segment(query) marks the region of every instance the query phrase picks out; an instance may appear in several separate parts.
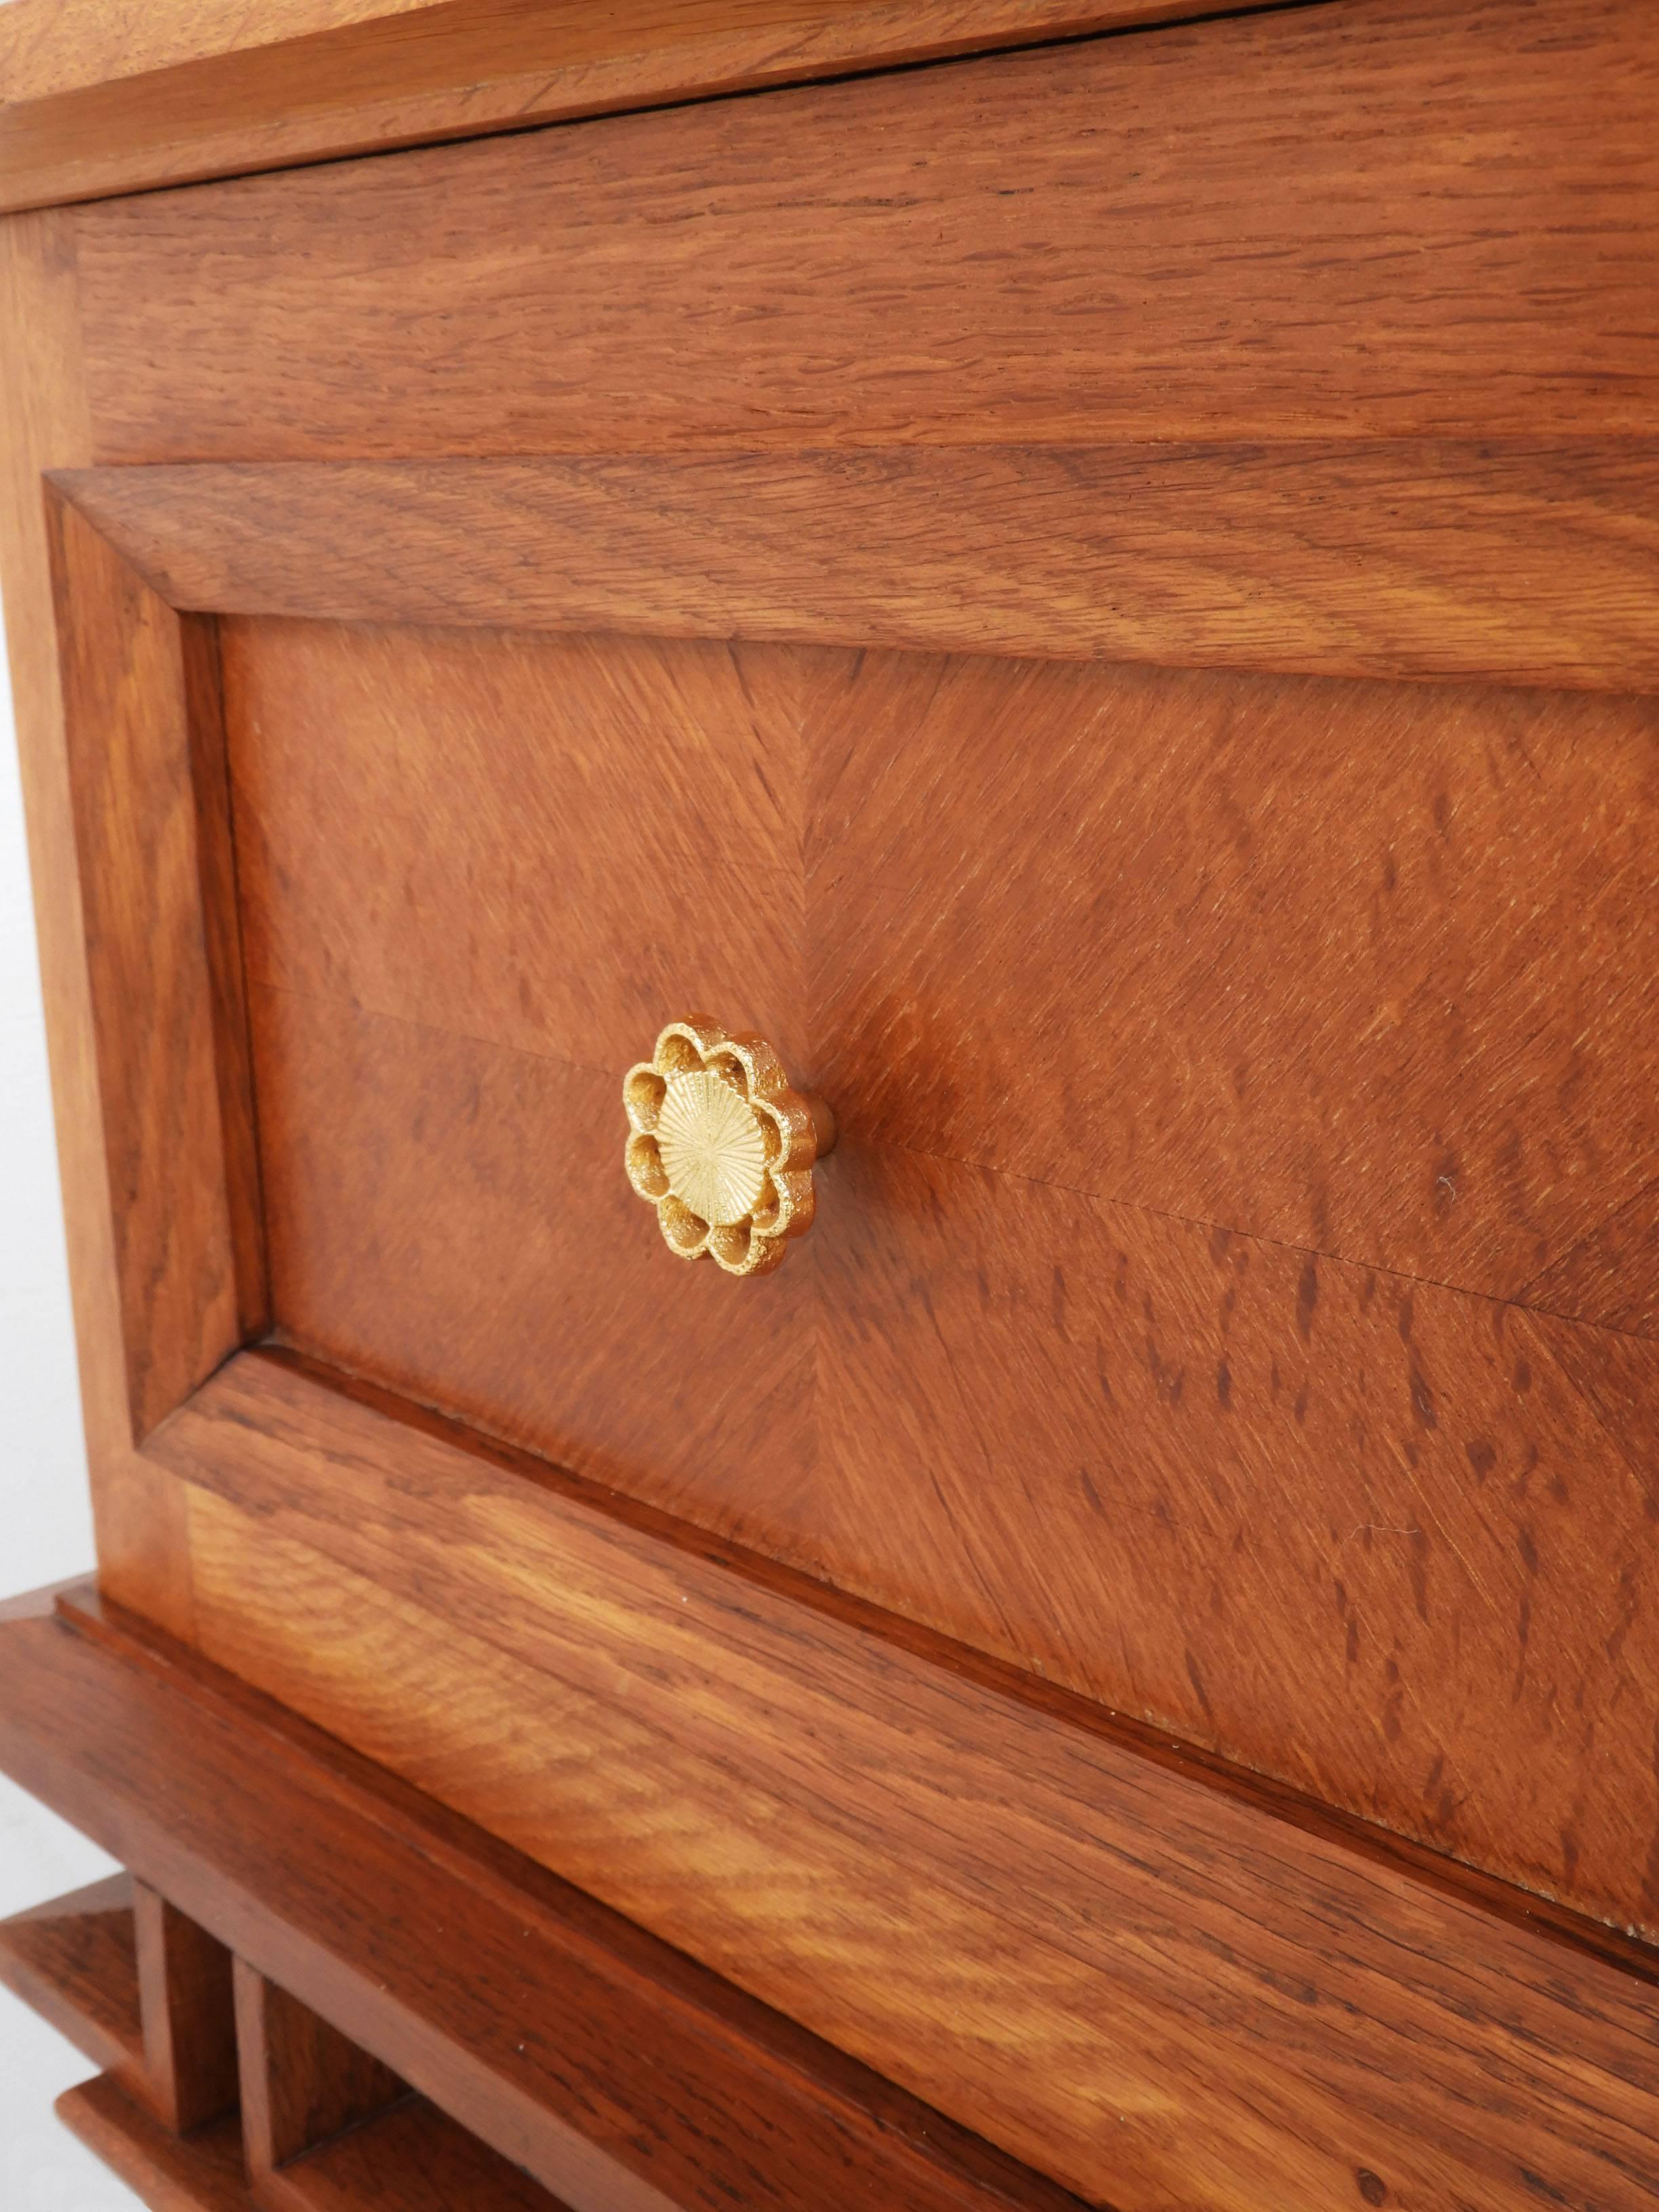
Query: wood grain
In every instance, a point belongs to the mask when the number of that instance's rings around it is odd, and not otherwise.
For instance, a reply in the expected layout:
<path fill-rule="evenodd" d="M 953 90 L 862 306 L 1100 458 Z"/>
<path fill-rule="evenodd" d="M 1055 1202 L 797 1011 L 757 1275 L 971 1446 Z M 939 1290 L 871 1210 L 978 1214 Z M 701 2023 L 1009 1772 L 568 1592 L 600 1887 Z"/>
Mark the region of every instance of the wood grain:
<path fill-rule="evenodd" d="M 0 19 L 0 208 L 41 205 L 708 95 L 1113 27 L 1161 22 L 1194 12 L 1191 0 L 624 0 L 597 14 L 536 0 L 292 0 L 236 17 L 193 1 L 112 16 L 107 7 L 17 0 L 15 20 Z M 1204 12 L 1220 15 L 1246 0 L 1211 0 Z"/>
<path fill-rule="evenodd" d="M 141 2030 L 131 1881 L 124 1872 L 0 1922 L 0 1981 L 100 2067 L 117 2077 L 126 2093 L 148 2100 L 149 2086 Z"/>
<path fill-rule="evenodd" d="M 212 690 L 183 623 L 76 511 L 49 497 L 50 539 L 63 670 L 64 720 L 108 1174 L 131 1423 L 141 1438 L 264 1321 L 251 1112 L 244 1097 L 225 1109 L 246 1074 L 246 1043 L 220 1042 L 244 1026 L 234 915 L 208 924 L 204 894 L 231 885 L 228 857 L 204 861 L 204 848 L 229 837 L 225 806 L 201 804 L 201 787 L 222 792 L 224 776 L 199 777 L 191 753 L 217 744 L 218 732 L 191 716 Z"/>
<path fill-rule="evenodd" d="M 259 2201 L 290 2212 L 561 2212 L 556 2200 L 528 2176 L 468 2135 L 425 2100 L 410 2098 L 259 2184 Z"/>
<path fill-rule="evenodd" d="M 1575 1332 L 1509 1306 L 1539 1266 L 1622 1218 L 1655 1146 L 1654 714 L 1649 702 L 905 656 L 231 621 L 224 644 L 277 1322 L 290 1341 L 629 1493 L 1391 1826 L 1625 1924 L 1659 1925 L 1644 1838 L 1659 1809 L 1644 1700 L 1659 1677 L 1649 1427 L 1620 1451 L 1556 1352 Z M 618 1077 L 676 1006 L 705 1004 L 772 1029 L 792 1067 L 835 1103 L 843 1138 L 823 1176 L 821 1231 L 762 1298 L 670 1262 L 618 1168 Z"/>
<path fill-rule="evenodd" d="M 1649 1990 L 1615 1974 L 1589 1982 L 1559 1953 L 1339 1839 L 1289 1825 L 1001 1680 L 950 1668 L 846 1613 L 612 1516 L 550 1478 L 539 1486 L 427 1426 L 404 1428 L 257 1357 L 240 1360 L 157 1440 L 173 1464 L 216 1488 L 191 1504 L 206 1648 L 296 1707 L 1090 2198 L 1123 2206 L 1328 2207 L 1370 2172 L 1406 2207 L 1510 2205 L 1535 2172 L 1571 2203 L 1638 2201 L 1659 2172 Z M 1570 2090 L 1542 2053 L 1574 2052 Z M 398 1688 L 415 1669 L 428 1689 L 416 1705 Z"/>
<path fill-rule="evenodd" d="M 280 464 L 66 471 L 58 484 L 172 604 L 206 611 L 757 639 L 1415 678 L 1449 676 L 1588 688 L 1651 690 L 1659 678 L 1659 447 L 1641 440 L 1540 446 L 1348 441 L 1267 447 L 1024 448 L 425 464 Z"/>
<path fill-rule="evenodd" d="M 106 2163 L 152 2212 L 251 2212 L 244 2173 L 240 2126 L 232 2116 L 182 2142 L 127 2097 L 115 2081 L 106 2075 L 73 2088 L 58 2100 L 55 2109 L 64 2126 Z"/>
<path fill-rule="evenodd" d="M 135 1884 L 134 1918 L 149 2102 L 164 2124 L 177 2135 L 191 2134 L 237 2106 L 237 2042 L 232 1991 L 232 1960 L 223 1947 L 147 1884 Z"/>
<path fill-rule="evenodd" d="M 781 2212 L 1077 2212 L 1076 2201 L 554 1877 L 166 1639 L 140 1644 L 94 1601 L 76 1607 L 81 1634 L 48 1620 L 21 1622 L 0 1632 L 0 1761 L 87 1832 L 118 1846 L 215 1934 L 412 2081 L 469 2129 L 582 2212 L 729 2212 L 734 2189 Z"/>
<path fill-rule="evenodd" d="M 240 2057 L 244 2137 L 249 2173 L 256 2194 L 280 2203 L 283 2194 L 268 2187 L 276 2169 L 387 2111 L 407 2095 L 407 2087 L 398 2076 L 294 1996 L 269 1981 L 243 1960 L 234 1966 L 235 2045 Z"/>
<path fill-rule="evenodd" d="M 1659 307 L 1651 278 L 1659 216 L 1659 143 L 1650 127 L 1659 21 L 1644 0 L 1478 0 L 1449 14 L 1434 0 L 1351 0 L 695 106 L 83 208 L 76 215 L 97 462 L 364 459 L 731 448 L 1332 437 L 1650 436 L 1659 386 Z"/>
<path fill-rule="evenodd" d="M 5 372 L 0 380 L 4 465 L 0 478 L 0 571 L 43 986 L 86 1439 L 100 1564 L 112 1593 L 182 1633 L 189 1633 L 189 1588 L 183 1523 L 174 1489 L 134 1453 L 112 1205 L 88 965 L 87 923 L 79 883 L 41 474 L 53 466 L 83 465 L 90 458 L 91 430 L 82 368 L 78 280 L 72 228 L 63 216 L 25 216 L 0 223 L 0 328 Z"/>

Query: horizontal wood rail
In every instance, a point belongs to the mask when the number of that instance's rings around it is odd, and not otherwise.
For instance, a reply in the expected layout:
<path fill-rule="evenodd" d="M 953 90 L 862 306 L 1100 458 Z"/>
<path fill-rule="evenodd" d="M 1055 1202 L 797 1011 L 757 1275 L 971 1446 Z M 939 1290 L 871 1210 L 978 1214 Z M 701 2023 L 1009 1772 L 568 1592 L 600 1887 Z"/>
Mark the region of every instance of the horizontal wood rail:
<path fill-rule="evenodd" d="M 16 0 L 0 24 L 0 213 L 228 175 L 1030 42 L 1236 11 L 1254 0 L 622 0 L 599 10 L 549 0 L 283 0 L 252 11 L 227 11 L 183 0 L 116 14 L 90 0 Z"/>
<path fill-rule="evenodd" d="M 552 628 L 868 646 L 1624 690 L 1659 687 L 1659 441 L 1397 441 L 889 450 L 529 460 L 135 466 L 60 472 L 57 489 L 173 608 L 343 620 Z"/>
<path fill-rule="evenodd" d="M 1499 1888 L 1392 1856 L 1369 1840 L 1125 1731 L 1085 1705 L 458 1429 L 266 1352 L 236 1358 L 151 1439 L 150 1453 L 189 1484 L 198 1630 L 204 1650 L 614 1907 L 1087 2198 L 1137 2210 L 1201 2172 L 1216 2211 L 1322 2212 L 1374 2172 L 1400 2204 L 1508 2209 L 1536 2173 L 1571 2203 L 1637 2207 L 1659 2182 L 1659 2067 L 1650 1953 L 1547 1917 L 1547 1937 L 1492 1907 Z M 1571 2088 L 1548 2053 L 1576 2053 Z M 421 1681 L 420 1700 L 376 1685 Z"/>
<path fill-rule="evenodd" d="M 0 1766 L 185 1908 L 201 1928 L 428 2097 L 463 2127 L 582 2212 L 728 2212 L 733 2182 L 780 2212 L 1060 2212 L 1074 2200 L 232 1680 L 148 1630 L 142 1633 L 88 1595 L 0 1625 Z M 146 2174 L 205 2191 L 227 2168 L 222 2128 L 180 2146 L 112 2082 L 72 2098 L 65 2118 L 138 2184 Z M 438 2147 L 453 2172 L 498 2174 L 447 2137 Z M 298 2202 L 356 2203 L 343 2187 Z"/>

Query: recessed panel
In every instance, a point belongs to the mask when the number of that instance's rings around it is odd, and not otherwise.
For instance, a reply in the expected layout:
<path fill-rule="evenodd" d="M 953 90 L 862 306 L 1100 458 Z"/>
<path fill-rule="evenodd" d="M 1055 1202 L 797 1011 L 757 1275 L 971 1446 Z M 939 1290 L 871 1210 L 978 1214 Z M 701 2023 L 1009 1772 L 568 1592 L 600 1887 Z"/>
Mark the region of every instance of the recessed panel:
<path fill-rule="evenodd" d="M 292 1342 L 616 1486 L 1379 1820 L 1625 1922 L 1659 1920 L 1642 1838 L 1659 1818 L 1648 1719 L 1659 1689 L 1659 1505 L 1649 1479 L 1659 1385 L 1650 1187 L 1659 1167 L 1658 715 L 1621 699 L 773 647 L 232 621 L 224 626 L 226 688 L 275 1313 Z M 740 1282 L 671 1254 L 624 1176 L 621 1079 L 667 1019 L 696 1010 L 763 1031 L 840 1115 L 840 1146 L 818 1168 L 818 1220 L 775 1276 Z"/>

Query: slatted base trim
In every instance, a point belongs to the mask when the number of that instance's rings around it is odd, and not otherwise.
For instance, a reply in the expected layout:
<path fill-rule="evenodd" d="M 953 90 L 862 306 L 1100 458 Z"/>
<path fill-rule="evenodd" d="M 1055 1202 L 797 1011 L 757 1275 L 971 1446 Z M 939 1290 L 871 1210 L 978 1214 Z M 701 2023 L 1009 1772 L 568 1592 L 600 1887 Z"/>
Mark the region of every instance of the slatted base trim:
<path fill-rule="evenodd" d="M 731 2212 L 734 2203 L 778 2212 L 1079 2212 L 1078 2200 L 233 1679 L 99 1606 L 88 1593 L 46 1615 L 0 1622 L 0 1768 L 130 1863 L 138 1887 L 234 1958 L 242 2116 L 177 2136 L 107 2078 L 66 2099 L 62 2116 L 155 2207 L 294 2212 Z M 191 2056 L 219 2051 L 217 1978 L 185 1974 L 190 1948 L 173 1929 L 168 1989 L 179 2090 L 212 2078 Z"/>
<path fill-rule="evenodd" d="M 104 2075 L 66 2093 L 57 2103 L 58 2117 L 154 2212 L 265 2212 L 278 2206 L 290 2212 L 370 2212 L 370 2208 L 396 2208 L 396 2212 L 561 2212 L 556 2199 L 464 2131 L 424 2099 L 410 2096 L 374 2121 L 348 2131 L 253 2188 L 246 2177 L 241 2133 L 234 2117 L 224 2117 L 187 2138 L 177 2138 L 125 2095 L 111 2076 Z"/>
<path fill-rule="evenodd" d="M 226 2116 L 187 2139 L 176 2136 L 125 2094 L 112 2077 L 106 2075 L 64 2094 L 54 2108 L 64 2124 L 102 2160 L 154 2212 L 249 2212 L 251 2203 L 245 2178 L 240 2125 L 234 2115 Z"/>

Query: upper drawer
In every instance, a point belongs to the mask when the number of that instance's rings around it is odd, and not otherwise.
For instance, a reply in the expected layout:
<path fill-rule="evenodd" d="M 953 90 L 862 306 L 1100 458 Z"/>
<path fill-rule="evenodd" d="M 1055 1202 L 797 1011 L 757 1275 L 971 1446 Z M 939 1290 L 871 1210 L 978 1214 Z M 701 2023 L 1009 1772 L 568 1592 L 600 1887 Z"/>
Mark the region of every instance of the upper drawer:
<path fill-rule="evenodd" d="M 1378 2182 L 1372 2132 L 1419 2192 L 1475 2167 L 1449 2087 L 1419 2158 L 1415 2112 L 1364 2104 L 1378 2046 L 1343 1966 L 1305 2000 L 1311 1887 L 1268 1850 L 1208 1919 L 1118 1887 L 1088 1810 L 1102 1706 L 1293 1787 L 1316 1859 L 1353 1814 L 1624 1928 L 1658 1932 L 1654 1448 L 1659 1340 L 1659 791 L 1654 339 L 1656 18 L 1618 0 L 1443 9 L 1358 0 L 88 208 L 40 282 L 79 300 L 84 349 L 45 456 L 75 817 L 131 1435 L 112 1456 L 207 1649 L 1069 2185 L 1157 2212 L 1189 2164 L 1192 2108 L 1165 2092 L 1170 2037 L 1225 2089 L 1213 2201 L 1242 2207 L 1317 2107 L 1291 2203 Z M 624 1172 L 623 1073 L 692 1012 L 763 1033 L 839 1117 L 812 1233 L 762 1280 L 678 1261 Z M 890 1824 L 808 1686 L 820 1617 L 861 1654 L 921 1650 L 937 1762 Z M 652 1591 L 717 1717 L 679 1760 L 680 1674 L 631 1648 L 640 1589 L 611 1574 L 614 1530 L 648 1529 Z M 1010 1782 L 1042 1714 L 1073 1779 L 1033 1826 Z M 770 1705 L 745 1674 L 750 1586 L 776 1602 L 756 1642 L 800 1670 Z M 948 1733 L 961 1681 L 1017 1710 L 990 1753 Z M 235 1347 L 272 1333 L 333 1378 L 249 1359 L 173 1418 Z M 1111 1962 L 1179 1943 L 1182 1994 L 1112 1984 Z M 1252 1978 L 1223 2022 L 1194 2004 L 1209 1948 Z M 883 1791 L 903 1766 L 910 1675 L 883 1712 Z M 974 1984 L 890 1978 L 891 1935 Z M 1439 1962 L 1433 2033 L 1456 2045 L 1461 1966 Z M 1236 1856 L 1195 1818 L 1194 1894 Z M 1097 2129 L 1107 2046 L 1131 2137 Z M 432 1437 L 446 1415 L 543 1462 Z M 452 1711 L 416 1676 L 453 1635 Z M 1250 2008 L 1265 1988 L 1290 2022 L 1263 2055 Z M 636 1820 L 654 1739 L 674 1789 Z M 1249 1932 L 1276 1881 L 1292 1937 Z M 1012 1960 L 1064 1959 L 1030 2001 Z"/>

